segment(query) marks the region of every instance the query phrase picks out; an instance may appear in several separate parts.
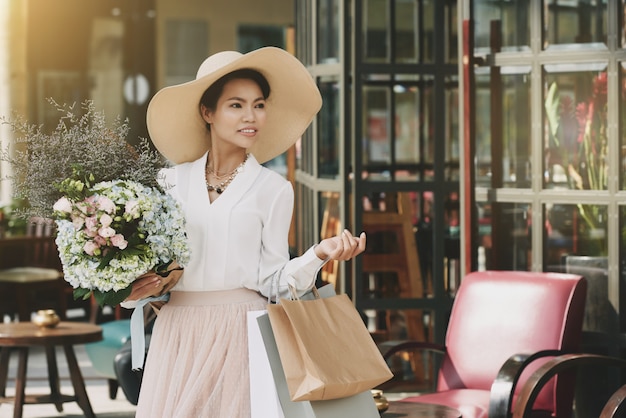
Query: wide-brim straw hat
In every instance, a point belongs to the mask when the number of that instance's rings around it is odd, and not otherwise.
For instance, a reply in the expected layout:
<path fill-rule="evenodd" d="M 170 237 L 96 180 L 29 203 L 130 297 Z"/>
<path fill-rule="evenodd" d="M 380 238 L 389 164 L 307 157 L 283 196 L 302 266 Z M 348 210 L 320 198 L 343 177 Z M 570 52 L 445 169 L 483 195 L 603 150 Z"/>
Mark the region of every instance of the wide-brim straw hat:
<path fill-rule="evenodd" d="M 224 75 L 240 69 L 255 69 L 265 76 L 270 86 L 270 94 L 266 102 L 266 121 L 253 146 L 248 150 L 261 164 L 283 153 L 300 138 L 322 105 L 321 95 L 311 75 L 298 59 L 283 49 L 272 47 L 264 47 L 245 54 L 234 51 L 223 51 L 210 56 L 201 64 L 195 80 L 178 85 L 164 88 L 155 94 L 149 104 L 147 112 L 147 125 L 150 138 L 159 152 L 170 161 L 176 164 L 198 160 L 210 147 L 210 134 L 200 112 L 200 100 L 206 89 Z"/>

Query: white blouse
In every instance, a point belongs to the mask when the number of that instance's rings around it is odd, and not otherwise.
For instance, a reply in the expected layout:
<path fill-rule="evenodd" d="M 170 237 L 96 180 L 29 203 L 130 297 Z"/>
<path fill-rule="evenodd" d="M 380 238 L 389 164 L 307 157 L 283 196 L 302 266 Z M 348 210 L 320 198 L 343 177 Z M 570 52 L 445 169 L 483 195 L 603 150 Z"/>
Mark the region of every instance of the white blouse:
<path fill-rule="evenodd" d="M 289 260 L 288 236 L 294 203 L 294 196 L 292 184 L 276 173 L 260 165 L 251 154 L 243 168 L 218 198 L 210 202 L 205 181 L 206 154 L 198 160 L 162 170 L 159 180 L 168 192 L 182 205 L 187 223 L 186 228 L 191 250 L 191 258 L 174 290 L 181 291 L 203 291 L 245 288 L 257 291 L 266 296 L 270 295 L 271 286 L 278 286 L 280 296 L 287 296 L 289 282 L 299 290 L 309 289 L 314 284 L 316 271 L 324 263 L 315 254 L 312 247 L 299 257 Z M 274 287 L 271 294 L 274 298 L 276 291 Z"/>

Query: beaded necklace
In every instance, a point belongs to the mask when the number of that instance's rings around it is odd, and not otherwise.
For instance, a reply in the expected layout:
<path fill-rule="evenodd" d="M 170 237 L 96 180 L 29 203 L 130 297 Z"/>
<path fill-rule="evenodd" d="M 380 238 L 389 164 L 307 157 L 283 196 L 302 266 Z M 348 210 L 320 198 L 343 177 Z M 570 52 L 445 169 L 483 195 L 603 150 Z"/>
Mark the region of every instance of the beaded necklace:
<path fill-rule="evenodd" d="M 227 186 L 231 183 L 238 173 L 242 172 L 245 164 L 250 154 L 246 154 L 244 161 L 228 174 L 228 177 L 223 181 L 216 185 L 209 184 L 208 178 L 209 174 L 213 174 L 216 179 L 219 180 L 222 178 L 226 177 L 226 175 L 219 176 L 214 172 L 212 168 L 209 168 L 208 163 L 209 160 L 207 155 L 207 163 L 205 171 L 205 181 L 208 192 L 215 191 L 219 194 L 222 194 L 225 190 Z"/>

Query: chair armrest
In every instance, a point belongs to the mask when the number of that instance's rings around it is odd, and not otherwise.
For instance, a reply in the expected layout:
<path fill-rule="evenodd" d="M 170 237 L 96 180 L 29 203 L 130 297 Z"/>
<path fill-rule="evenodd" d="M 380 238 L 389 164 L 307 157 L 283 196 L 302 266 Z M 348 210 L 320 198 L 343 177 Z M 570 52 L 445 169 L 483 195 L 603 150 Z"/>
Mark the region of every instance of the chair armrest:
<path fill-rule="evenodd" d="M 611 396 L 603 408 L 600 414 L 599 418 L 612 418 L 624 416 L 624 412 L 626 411 L 626 385 L 623 385 Z"/>
<path fill-rule="evenodd" d="M 507 418 L 511 416 L 511 411 L 514 393 L 519 379 L 522 373 L 527 366 L 537 359 L 545 357 L 558 356 L 564 353 L 560 350 L 544 350 L 529 354 L 520 353 L 509 357 L 500 369 L 491 387 L 489 409 L 488 417 L 493 418 Z"/>
<path fill-rule="evenodd" d="M 585 366 L 609 366 L 626 368 L 626 360 L 615 357 L 591 354 L 582 353 L 578 354 L 565 354 L 554 358 L 547 362 L 539 368 L 531 375 L 522 388 L 519 394 L 513 413 L 513 418 L 523 418 L 530 412 L 535 400 L 543 386 L 554 376 L 564 371 Z"/>
<path fill-rule="evenodd" d="M 406 351 L 415 350 L 434 351 L 442 354 L 446 352 L 446 349 L 444 345 L 434 343 L 408 340 L 404 340 L 402 341 L 387 341 L 379 344 L 379 348 L 385 360 L 399 352 Z"/>

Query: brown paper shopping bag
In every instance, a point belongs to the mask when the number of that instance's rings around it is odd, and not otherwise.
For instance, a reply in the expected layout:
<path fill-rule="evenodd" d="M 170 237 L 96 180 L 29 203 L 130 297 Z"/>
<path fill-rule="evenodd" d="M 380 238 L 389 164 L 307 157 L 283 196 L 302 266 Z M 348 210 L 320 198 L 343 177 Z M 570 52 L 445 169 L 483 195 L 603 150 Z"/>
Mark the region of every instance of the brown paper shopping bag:
<path fill-rule="evenodd" d="M 324 400 L 348 397 L 372 388 L 390 379 L 392 374 L 348 296 L 344 294 L 322 299 L 306 300 L 293 300 L 281 299 L 280 304 L 268 306 L 268 313 L 285 374 L 290 395 L 293 401 L 312 400 Z"/>

